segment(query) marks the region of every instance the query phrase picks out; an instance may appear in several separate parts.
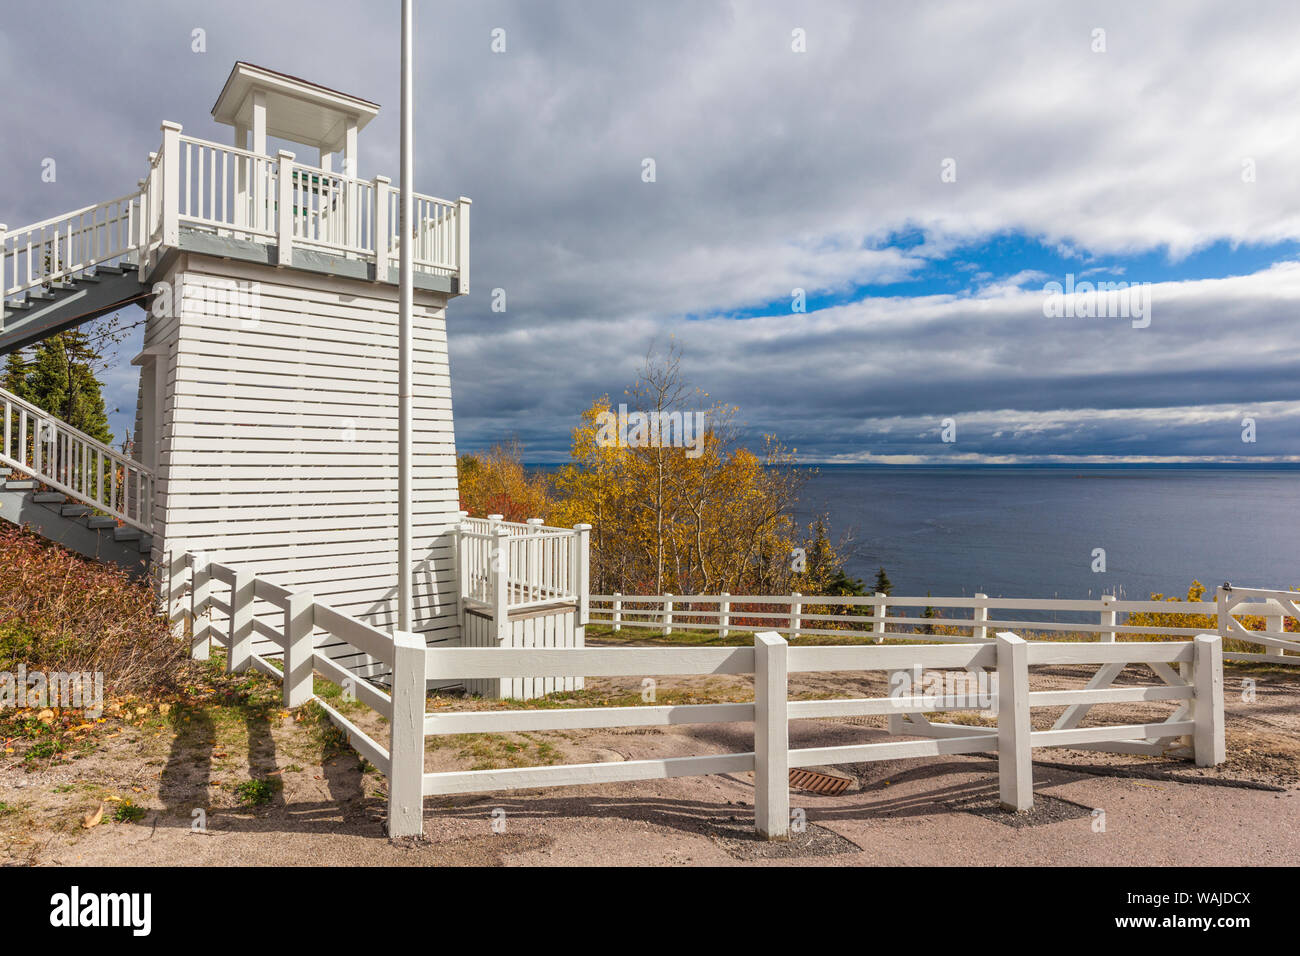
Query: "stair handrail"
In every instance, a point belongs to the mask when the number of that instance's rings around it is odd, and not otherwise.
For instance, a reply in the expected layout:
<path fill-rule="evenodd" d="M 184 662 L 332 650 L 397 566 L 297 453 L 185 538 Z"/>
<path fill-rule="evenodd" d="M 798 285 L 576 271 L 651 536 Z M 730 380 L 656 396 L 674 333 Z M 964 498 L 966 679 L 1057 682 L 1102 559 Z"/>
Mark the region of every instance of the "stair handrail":
<path fill-rule="evenodd" d="M 145 532 L 153 532 L 152 511 L 155 475 L 152 469 L 62 421 L 56 416 L 0 388 L 0 411 L 3 415 L 3 442 L 0 446 L 0 463 L 23 473 L 80 503 L 96 509 Z"/>
<path fill-rule="evenodd" d="M 146 239 L 143 211 L 143 190 L 87 206 L 13 230 L 0 230 L 0 298 L 8 298 L 52 282 L 78 274 L 94 266 L 122 258 L 138 250 Z M 50 268 L 44 262 L 47 254 L 51 256 Z M 24 255 L 26 268 L 22 268 Z"/>

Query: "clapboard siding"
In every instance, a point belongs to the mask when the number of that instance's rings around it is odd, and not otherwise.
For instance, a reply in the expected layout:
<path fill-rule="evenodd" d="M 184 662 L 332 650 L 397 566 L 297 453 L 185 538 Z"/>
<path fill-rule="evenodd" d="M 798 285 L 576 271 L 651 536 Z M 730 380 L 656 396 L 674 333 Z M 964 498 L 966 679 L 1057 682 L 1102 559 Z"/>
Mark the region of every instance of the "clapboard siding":
<path fill-rule="evenodd" d="M 527 613 L 511 618 L 509 634 L 506 643 L 498 642 L 494 622 L 489 618 L 473 611 L 466 612 L 462 646 L 481 647 L 584 647 L 584 629 L 577 626 L 576 608 L 564 608 L 557 610 Z M 584 680 L 580 677 L 527 677 L 470 679 L 462 682 L 468 692 L 490 698 L 507 698 L 530 699 L 557 692 L 584 689 Z"/>
<path fill-rule="evenodd" d="M 171 346 L 165 364 L 156 503 L 155 561 L 167 553 L 194 552 L 232 567 L 249 569 L 285 587 L 312 592 L 320 601 L 386 630 L 396 625 L 397 385 L 397 289 L 393 287 L 189 255 L 179 256 L 167 274 L 150 279 L 172 284 L 175 317 L 149 317 L 144 344 Z M 417 560 L 414 629 L 432 643 L 460 641 L 452 533 L 459 516 L 444 296 L 417 291 L 414 312 L 414 483 L 413 543 Z M 383 667 L 332 637 L 321 639 L 333 658 L 367 676 L 383 676 Z M 257 284 L 254 315 L 229 310 L 221 299 L 231 282 Z M 281 611 L 258 601 L 254 617 L 270 623 Z M 263 637 L 253 644 L 256 653 L 275 653 L 278 649 Z M 226 627 L 221 613 L 214 613 L 214 626 Z"/>

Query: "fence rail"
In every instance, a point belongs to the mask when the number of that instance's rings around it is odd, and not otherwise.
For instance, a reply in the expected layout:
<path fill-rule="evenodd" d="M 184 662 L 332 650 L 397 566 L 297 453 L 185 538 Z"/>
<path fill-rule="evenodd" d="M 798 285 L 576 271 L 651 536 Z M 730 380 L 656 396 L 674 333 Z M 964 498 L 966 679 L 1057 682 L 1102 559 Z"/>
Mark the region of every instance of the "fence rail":
<path fill-rule="evenodd" d="M 1222 636 L 1261 645 L 1265 652 L 1225 652 L 1228 659 L 1300 664 L 1300 632 L 1285 631 L 1284 618 L 1296 618 L 1300 593 L 1220 588 L 1218 602 L 1118 600 L 1109 596 L 1094 600 L 991 598 L 981 593 L 970 597 L 816 596 L 796 593 L 781 595 L 649 595 L 599 594 L 590 596 L 590 622 L 609 625 L 616 633 L 626 627 L 651 630 L 665 636 L 677 629 L 715 632 L 724 638 L 734 631 L 774 630 L 792 637 L 864 635 L 879 643 L 890 637 L 930 643 L 992 642 L 995 630 L 1096 634 L 1100 642 L 1112 642 L 1131 635 L 1190 639 L 1212 628 L 1205 626 L 1164 626 L 1122 623 L 1123 616 L 1141 613 L 1202 615 L 1214 621 L 1213 629 Z M 1235 617 L 1254 616 L 1265 618 L 1265 631 L 1247 630 Z M 1062 615 L 1096 614 L 1096 622 L 1059 620 Z M 926 617 L 926 609 L 961 612 L 963 616 Z M 1225 607 L 1223 594 L 1237 595 L 1237 600 Z M 1032 613 L 1015 619 L 1006 612 Z M 956 633 L 938 633 L 939 628 Z"/>
<path fill-rule="evenodd" d="M 140 463 L 62 422 L 54 416 L 6 391 L 0 389 L 0 412 L 3 416 L 3 443 L 0 447 L 0 464 L 30 476 L 41 483 L 145 532 L 153 531 L 152 512 L 154 489 L 154 473 Z"/>

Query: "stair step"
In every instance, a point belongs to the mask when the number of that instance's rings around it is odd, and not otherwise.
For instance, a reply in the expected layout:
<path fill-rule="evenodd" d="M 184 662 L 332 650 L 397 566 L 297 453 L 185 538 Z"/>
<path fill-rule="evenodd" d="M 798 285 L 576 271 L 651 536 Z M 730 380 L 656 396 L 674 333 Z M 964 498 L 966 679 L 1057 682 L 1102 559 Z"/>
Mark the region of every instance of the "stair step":
<path fill-rule="evenodd" d="M 138 272 L 139 267 L 137 263 L 129 261 L 124 261 L 120 263 L 120 267 L 123 271 L 134 272 Z"/>
<path fill-rule="evenodd" d="M 74 282 L 79 284 L 84 283 L 99 283 L 101 280 L 98 275 L 90 273 L 85 273 L 75 277 Z"/>
<path fill-rule="evenodd" d="M 124 270 L 122 267 L 109 265 L 100 265 L 96 267 L 96 274 L 119 276 L 123 274 Z"/>
<path fill-rule="evenodd" d="M 4 309 L 9 312 L 18 311 L 25 311 L 32 308 L 32 303 L 24 299 L 22 300 L 6 301 L 4 304 Z"/>
<path fill-rule="evenodd" d="M 33 495 L 33 501 L 45 504 L 55 503 L 62 504 L 67 501 L 66 495 L 58 492 L 39 492 Z"/>
<path fill-rule="evenodd" d="M 117 520 L 111 517 L 102 515 L 93 515 L 88 518 L 86 523 L 88 527 L 94 530 L 109 528 L 113 528 L 117 526 Z"/>
<path fill-rule="evenodd" d="M 56 298 L 52 293 L 41 290 L 37 290 L 28 293 L 27 299 L 29 303 L 33 300 L 42 301 L 52 301 Z"/>
<path fill-rule="evenodd" d="M 142 554 L 146 554 L 152 551 L 152 536 L 148 534 L 142 534 L 142 535 L 138 542 L 138 551 Z"/>
<path fill-rule="evenodd" d="M 15 491 L 22 490 L 33 490 L 36 486 L 35 480 L 6 480 L 4 483 L 5 490 Z"/>
<path fill-rule="evenodd" d="M 92 513 L 93 509 L 87 506 L 78 504 L 65 504 L 59 509 L 61 516 L 75 518 L 84 516 Z"/>
<path fill-rule="evenodd" d="M 76 285 L 69 281 L 57 281 L 50 284 L 50 291 L 63 293 L 76 291 Z"/>
<path fill-rule="evenodd" d="M 113 530 L 113 537 L 115 541 L 132 541 L 139 540 L 142 534 L 138 528 L 128 527 L 119 527 Z"/>

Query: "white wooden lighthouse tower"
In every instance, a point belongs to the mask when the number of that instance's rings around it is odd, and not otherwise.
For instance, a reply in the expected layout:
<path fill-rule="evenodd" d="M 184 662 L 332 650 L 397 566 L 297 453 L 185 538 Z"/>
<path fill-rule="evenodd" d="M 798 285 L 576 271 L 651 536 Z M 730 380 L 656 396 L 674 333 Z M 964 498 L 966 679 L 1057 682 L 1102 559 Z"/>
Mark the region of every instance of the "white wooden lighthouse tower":
<path fill-rule="evenodd" d="M 358 134 L 379 110 L 368 101 L 246 63 L 236 64 L 211 114 L 234 131 L 234 148 L 186 138 L 180 126 L 167 123 L 143 187 L 150 240 L 139 264 L 140 278 L 152 295 L 141 365 L 137 455 L 157 475 L 152 502 L 153 559 L 159 568 L 189 552 L 266 577 L 388 631 L 397 626 L 397 194 L 387 178 L 357 179 Z M 415 222 L 413 543 L 415 575 L 413 630 L 432 643 L 459 637 L 453 535 L 459 519 L 445 318 L 448 299 L 468 292 L 469 202 L 417 196 Z M 267 150 L 270 137 L 310 148 L 310 166 L 292 152 Z M 330 653 L 363 674 L 368 662 L 341 645 Z"/>
<path fill-rule="evenodd" d="M 469 291 L 469 199 L 448 201 L 414 193 L 408 236 L 399 234 L 399 195 L 388 178 L 358 179 L 358 138 L 379 107 L 366 100 L 243 62 L 236 64 L 211 112 L 233 131 L 233 146 L 197 139 L 168 122 L 135 192 L 16 229 L 0 226 L 0 355 L 135 303 L 146 309 L 134 449 L 112 449 L 17 396 L 0 390 L 0 464 L 27 477 L 0 486 L 0 518 L 27 525 L 84 554 L 157 575 L 173 619 L 192 618 L 196 654 L 223 637 L 259 660 L 282 653 L 293 607 L 315 607 L 315 624 L 303 625 L 318 652 L 358 676 L 383 676 L 386 665 L 339 637 L 339 629 L 364 642 L 364 627 L 415 634 L 429 645 L 582 647 L 589 603 L 586 526 L 564 529 L 459 513 L 445 314 L 448 301 Z M 412 618 L 408 629 L 399 621 L 399 263 L 404 242 L 412 255 L 412 447 L 411 516 Z M 561 678 L 476 677 L 465 684 L 490 696 L 533 696 L 582 686 L 575 675 Z M 218 568 L 229 598 L 212 598 L 207 566 Z M 270 150 L 272 139 L 311 151 Z"/>

